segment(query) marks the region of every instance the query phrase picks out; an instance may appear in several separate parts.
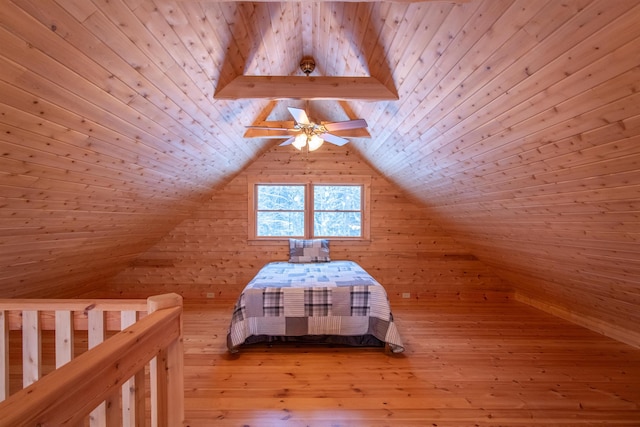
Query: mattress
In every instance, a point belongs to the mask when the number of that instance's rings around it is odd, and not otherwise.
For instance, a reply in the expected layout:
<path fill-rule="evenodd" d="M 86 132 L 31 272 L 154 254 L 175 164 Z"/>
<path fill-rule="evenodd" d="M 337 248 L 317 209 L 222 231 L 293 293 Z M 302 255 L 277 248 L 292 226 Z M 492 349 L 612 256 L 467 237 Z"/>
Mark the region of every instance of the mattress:
<path fill-rule="evenodd" d="M 368 345 L 380 342 L 396 354 L 405 350 L 395 323 L 384 287 L 358 264 L 352 261 L 331 261 L 310 263 L 270 262 L 264 266 L 248 284 L 238 298 L 235 304 L 227 337 L 227 346 L 231 352 L 237 352 L 239 345 L 286 337 L 324 337 L 343 338 L 337 342 L 355 345 Z"/>

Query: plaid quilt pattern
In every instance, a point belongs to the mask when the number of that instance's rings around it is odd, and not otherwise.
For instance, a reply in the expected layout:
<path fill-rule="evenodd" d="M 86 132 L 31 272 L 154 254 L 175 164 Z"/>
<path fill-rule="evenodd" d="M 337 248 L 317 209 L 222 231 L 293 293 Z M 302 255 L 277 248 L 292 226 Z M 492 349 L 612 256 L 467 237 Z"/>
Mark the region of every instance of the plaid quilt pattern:
<path fill-rule="evenodd" d="M 351 305 L 351 316 L 368 316 L 370 313 L 370 294 L 368 286 L 353 286 L 350 293 Z"/>
<path fill-rule="evenodd" d="M 235 306 L 234 305 L 234 310 L 232 316 L 232 324 L 236 324 L 241 322 L 244 321 L 245 317 L 246 307 L 244 303 L 244 294 L 242 294 L 239 298 Z"/>
<path fill-rule="evenodd" d="M 236 351 L 237 347 L 250 337 L 322 335 L 362 336 L 371 335 L 388 344 L 393 352 L 401 352 L 405 349 L 393 319 L 385 288 L 356 263 L 349 261 L 332 261 L 324 264 L 275 262 L 265 265 L 245 288 L 236 302 L 227 336 L 227 345 L 230 351 Z"/>
<path fill-rule="evenodd" d="M 309 317 L 318 316 L 329 316 L 331 313 L 331 298 L 332 294 L 330 289 L 326 288 L 309 288 L 304 290 L 304 298 L 305 316 Z"/>
<path fill-rule="evenodd" d="M 284 314 L 284 298 L 282 289 L 278 288 L 267 288 L 263 290 L 263 313 L 264 317 L 275 317 L 280 316 Z"/>

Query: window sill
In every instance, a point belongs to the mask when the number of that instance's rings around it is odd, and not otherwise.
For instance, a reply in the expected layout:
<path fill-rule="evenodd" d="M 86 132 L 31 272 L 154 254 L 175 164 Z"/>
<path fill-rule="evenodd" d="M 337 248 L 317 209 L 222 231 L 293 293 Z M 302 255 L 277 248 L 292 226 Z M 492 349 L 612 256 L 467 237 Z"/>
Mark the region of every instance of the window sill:
<path fill-rule="evenodd" d="M 328 238 L 331 245 L 336 246 L 366 245 L 371 244 L 371 240 L 367 239 L 360 239 L 338 238 Z M 266 238 L 262 239 L 248 239 L 247 241 L 248 245 L 252 246 L 261 245 L 288 245 L 289 238 Z"/>

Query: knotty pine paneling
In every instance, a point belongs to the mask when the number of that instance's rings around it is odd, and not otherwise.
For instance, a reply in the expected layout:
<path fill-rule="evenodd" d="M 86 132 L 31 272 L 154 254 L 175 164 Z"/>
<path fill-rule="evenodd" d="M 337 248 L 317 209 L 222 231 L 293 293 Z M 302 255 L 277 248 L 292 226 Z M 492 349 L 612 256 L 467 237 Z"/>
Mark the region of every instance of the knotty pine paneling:
<path fill-rule="evenodd" d="M 376 227 L 381 240 L 395 247 L 394 256 L 407 266 L 414 250 L 410 242 L 437 223 L 462 245 L 465 258 L 439 259 L 426 238 L 421 240 L 417 265 L 457 263 L 455 273 L 421 277 L 431 283 L 482 281 L 484 276 L 475 274 L 473 255 L 514 286 L 523 301 L 618 335 L 639 332 L 639 236 L 640 36 L 640 6 L 636 0 L 474 0 L 466 2 L 208 2 L 165 0 L 7 0 L 0 10 L 0 296 L 67 296 L 96 289 L 187 217 L 214 248 L 226 241 L 241 248 L 242 214 L 212 209 L 230 235 L 208 235 L 208 210 L 199 206 L 226 203 L 213 193 L 226 182 L 225 197 L 234 202 L 245 190 L 231 179 L 269 147 L 269 141 L 242 138 L 246 126 L 258 120 L 289 120 L 285 106 L 308 106 L 314 120 L 345 120 L 338 102 L 329 100 L 214 100 L 215 90 L 240 75 L 302 75 L 298 65 L 302 55 L 312 55 L 317 63 L 313 76 L 373 76 L 399 94 L 398 101 L 347 103 L 354 116 L 366 119 L 371 139 L 353 138 L 345 156 L 360 155 L 364 165 L 349 165 L 366 173 L 365 161 L 411 199 L 405 215 L 407 240 Z M 325 169 L 313 173 L 338 173 L 349 164 L 345 159 L 325 161 L 323 151 L 301 166 L 274 151 L 269 151 L 253 166 L 302 173 L 322 161 Z M 258 252 L 282 251 L 281 247 L 254 248 L 254 257 L 237 268 L 235 255 L 202 268 L 237 286 L 266 256 Z M 135 265 L 147 269 L 152 264 L 184 266 L 177 279 L 198 283 L 185 264 L 199 256 L 183 251 L 178 242 L 157 258 L 138 258 Z M 395 273 L 385 266 L 383 275 L 401 283 L 413 281 L 408 266 Z M 200 240 L 189 228 L 190 251 L 198 251 Z M 380 205 L 389 206 L 397 190 L 379 196 Z M 381 223 L 397 215 L 378 210 Z M 149 289 L 166 285 L 148 282 Z"/>
<path fill-rule="evenodd" d="M 506 298 L 509 290 L 504 282 L 491 273 L 482 263 L 460 246 L 429 216 L 428 212 L 405 197 L 400 190 L 372 169 L 352 149 L 325 144 L 318 151 L 307 154 L 288 147 L 274 147 L 218 191 L 156 245 L 140 256 L 131 267 L 119 274 L 100 291 L 102 296 L 142 296 L 165 292 L 176 292 L 188 298 L 204 298 L 210 292 L 217 298 L 234 299 L 253 276 L 267 261 L 288 260 L 288 241 L 266 244 L 248 242 L 247 215 L 248 175 L 288 175 L 316 177 L 342 175 L 363 175 L 371 177 L 371 242 L 331 242 L 332 259 L 349 259 L 358 262 L 386 287 L 391 299 L 398 299 L 407 291 L 414 298 L 476 299 L 481 298 Z"/>
<path fill-rule="evenodd" d="M 234 133 L 223 122 L 214 130 L 210 110 L 220 110 L 207 95 L 213 89 L 204 79 L 198 88 L 183 60 L 175 56 L 175 44 L 166 45 L 155 37 L 123 2 L 34 2 L 26 0 L 4 2 L 0 14 L 0 137 L 0 266 L 0 296 L 67 297 L 88 291 L 123 269 L 136 256 L 154 244 L 232 174 L 238 171 L 255 156 L 256 145 L 232 143 Z"/>
<path fill-rule="evenodd" d="M 640 347 L 640 256 L 640 113 L 638 96 L 640 76 L 640 31 L 637 25 L 640 15 L 637 2 L 570 2 L 565 4 L 532 2 L 526 7 L 506 10 L 496 22 L 513 13 L 519 17 L 519 26 L 493 26 L 460 61 L 444 65 L 451 57 L 444 55 L 432 65 L 439 74 L 456 76 L 455 86 L 444 77 L 425 83 L 419 114 L 395 128 L 388 126 L 388 140 L 377 139 L 375 150 L 364 157 L 414 198 L 433 208 L 433 213 L 449 234 L 514 287 L 519 300 Z M 431 131 L 427 140 L 400 148 L 404 126 L 413 131 Z M 499 38 L 507 45 L 518 40 L 520 46 L 509 48 L 512 55 L 488 54 L 486 48 Z M 475 57 L 481 66 L 471 69 L 462 67 Z M 555 9 L 556 19 L 543 21 Z M 405 108 L 419 108 L 411 100 Z"/>

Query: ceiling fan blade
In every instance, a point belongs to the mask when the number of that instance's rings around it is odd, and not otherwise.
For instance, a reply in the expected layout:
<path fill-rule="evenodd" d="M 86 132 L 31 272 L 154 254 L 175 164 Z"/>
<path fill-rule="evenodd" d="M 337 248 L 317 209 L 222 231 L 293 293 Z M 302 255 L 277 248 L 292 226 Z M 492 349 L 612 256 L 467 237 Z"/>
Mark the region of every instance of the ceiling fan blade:
<path fill-rule="evenodd" d="M 286 146 L 291 144 L 295 141 L 295 137 L 292 137 L 288 139 L 280 144 L 278 145 L 282 146 Z"/>
<path fill-rule="evenodd" d="M 349 140 L 329 133 L 324 133 L 319 135 L 319 137 L 326 141 L 336 145 L 341 146 L 349 142 Z"/>
<path fill-rule="evenodd" d="M 356 119 L 354 120 L 345 121 L 339 122 L 325 123 L 324 126 L 328 131 L 335 131 L 346 130 L 351 129 L 364 128 L 368 127 L 367 122 L 363 119 Z"/>
<path fill-rule="evenodd" d="M 305 111 L 301 109 L 293 107 L 288 107 L 288 109 L 290 113 L 293 117 L 296 122 L 296 123 L 303 124 L 310 124 L 309 118 L 308 117 Z"/>
<path fill-rule="evenodd" d="M 268 130 L 287 131 L 296 131 L 298 130 L 294 129 L 279 127 L 259 126 L 245 126 L 245 128 L 249 129 L 264 130 Z"/>

